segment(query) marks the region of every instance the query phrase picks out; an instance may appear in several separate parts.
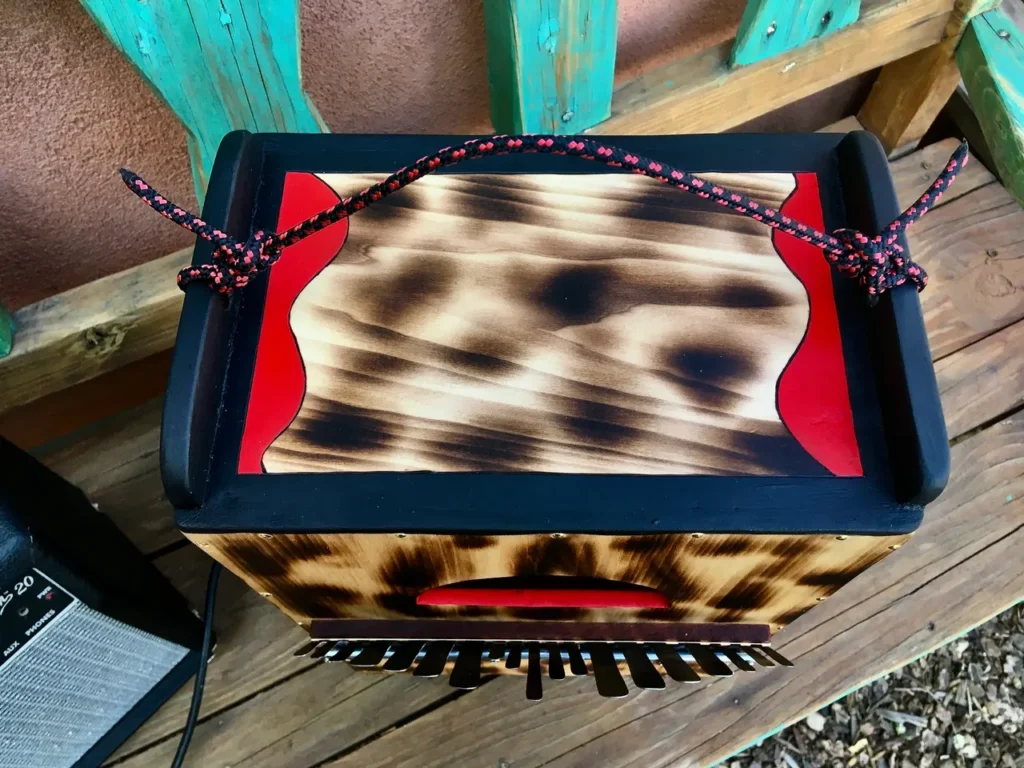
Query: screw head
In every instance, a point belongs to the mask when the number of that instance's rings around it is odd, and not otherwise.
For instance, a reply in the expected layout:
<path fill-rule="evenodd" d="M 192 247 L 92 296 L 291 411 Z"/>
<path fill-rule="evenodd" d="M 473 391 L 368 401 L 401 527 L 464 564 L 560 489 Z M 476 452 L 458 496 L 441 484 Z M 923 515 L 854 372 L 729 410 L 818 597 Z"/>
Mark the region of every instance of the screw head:
<path fill-rule="evenodd" d="M 557 532 L 555 533 L 551 533 L 550 536 L 553 539 L 564 539 L 568 536 L 564 533 L 561 533 Z"/>
<path fill-rule="evenodd" d="M 395 533 L 395 537 L 400 539 L 405 538 L 406 538 L 408 534 L 399 532 L 400 533 Z"/>
<path fill-rule="evenodd" d="M 838 535 L 834 538 L 839 541 L 844 541 L 850 538 L 846 535 Z"/>
<path fill-rule="evenodd" d="M 766 38 L 773 36 L 777 29 L 777 25 L 775 21 L 772 21 L 769 25 L 766 30 Z"/>
<path fill-rule="evenodd" d="M 1004 40 L 1009 40 L 1010 36 L 1010 32 L 1007 30 L 1000 30 L 996 33 L 998 37 Z"/>
<path fill-rule="evenodd" d="M 567 110 L 561 117 L 562 122 L 566 123 L 570 122 L 573 118 L 575 114 L 573 110 Z"/>
<path fill-rule="evenodd" d="M 260 533 L 259 532 L 258 537 L 262 539 L 269 539 L 273 538 L 273 535 L 268 533 Z"/>
<path fill-rule="evenodd" d="M 821 19 L 821 24 L 823 27 L 828 25 L 833 19 L 833 14 L 831 10 L 827 10 L 824 14 Z"/>
<path fill-rule="evenodd" d="M 704 537 L 706 535 L 703 533 L 698 533 L 696 532 L 691 534 L 691 538 L 695 539 L 699 539 Z"/>
<path fill-rule="evenodd" d="M 259 592 L 260 596 L 265 598 L 269 598 L 271 597 L 271 593 L 267 592 Z"/>
<path fill-rule="evenodd" d="M 903 545 L 899 544 L 893 544 L 888 547 L 889 550 L 892 551 L 898 550 Z"/>

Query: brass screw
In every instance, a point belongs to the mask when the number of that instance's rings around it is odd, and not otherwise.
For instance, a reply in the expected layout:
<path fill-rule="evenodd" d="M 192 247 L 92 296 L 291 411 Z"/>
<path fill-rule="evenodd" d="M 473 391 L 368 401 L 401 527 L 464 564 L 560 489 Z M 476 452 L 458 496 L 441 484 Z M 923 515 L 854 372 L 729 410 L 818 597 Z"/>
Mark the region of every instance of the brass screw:
<path fill-rule="evenodd" d="M 268 533 L 260 533 L 259 532 L 258 537 L 264 539 L 269 539 L 273 538 L 273 535 Z"/>

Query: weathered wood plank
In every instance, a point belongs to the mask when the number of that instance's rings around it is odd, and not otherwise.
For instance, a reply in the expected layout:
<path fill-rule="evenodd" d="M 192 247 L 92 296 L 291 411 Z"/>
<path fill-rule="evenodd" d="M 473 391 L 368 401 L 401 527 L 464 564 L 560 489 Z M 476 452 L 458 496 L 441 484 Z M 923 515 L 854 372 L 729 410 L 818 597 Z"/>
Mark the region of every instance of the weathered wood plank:
<path fill-rule="evenodd" d="M 617 0 L 486 0 L 484 4 L 492 123 L 497 131 L 504 133 L 578 133 L 607 118 L 610 114 L 617 38 Z"/>
<path fill-rule="evenodd" d="M 373 674 L 355 670 L 345 663 L 323 664 L 200 724 L 195 731 L 189 753 L 189 764 L 199 765 L 265 768 L 292 768 L 316 765 L 425 708 L 433 706 L 456 694 L 444 678 L 425 680 L 406 674 Z M 138 768 L 169 764 L 177 747 L 176 740 L 168 740 L 118 765 L 124 768 Z"/>
<path fill-rule="evenodd" d="M 378 766 L 493 765 L 504 759 L 520 768 L 535 766 L 625 766 L 710 765 L 780 724 L 796 720 L 870 678 L 901 665 L 1015 602 L 1024 592 L 1024 461 L 1024 419 L 1016 418 L 967 440 L 954 450 L 954 486 L 927 512 L 925 525 L 900 552 L 871 569 L 821 607 L 811 611 L 778 636 L 776 644 L 798 664 L 795 669 L 733 678 L 689 687 L 678 685 L 661 692 L 632 692 L 628 699 L 609 702 L 596 697 L 591 679 L 547 684 L 542 702 L 525 702 L 515 680 L 498 680 L 363 747 L 330 766 Z M 499 721 L 509 726 L 480 736 L 478 723 Z M 444 730 L 443 744 L 429 737 Z"/>
<path fill-rule="evenodd" d="M 1019 202 L 1024 206 L 1024 34 L 1000 11 L 990 11 L 972 20 L 957 51 L 957 60 L 975 112 L 978 117 L 1000 177 Z"/>
<path fill-rule="evenodd" d="M 174 521 L 174 511 L 164 495 L 159 466 L 159 441 L 162 397 L 138 407 L 124 411 L 67 440 L 47 446 L 35 453 L 46 465 L 80 487 L 100 510 L 114 521 L 142 552 L 151 553 L 182 539 Z"/>
<path fill-rule="evenodd" d="M 233 130 L 311 132 L 326 130 L 322 120 L 301 87 L 298 0 L 175 0 L 171 2 L 143 3 L 132 0 L 79 0 L 102 31 L 168 105 L 185 126 L 198 199 L 202 200 L 215 155 L 223 136 Z"/>
<path fill-rule="evenodd" d="M 594 133 L 619 134 L 653 134 L 726 130 L 857 75 L 940 42 L 951 7 L 951 0 L 917 0 L 913 2 L 888 3 L 864 9 L 860 21 L 824 39 L 813 41 L 782 57 L 731 70 L 727 67 L 732 41 L 653 70 L 617 88 L 613 97 L 611 118 L 592 129 Z"/>
<path fill-rule="evenodd" d="M 753 0 L 748 0 L 741 19 L 730 59 L 730 66 L 748 65 L 777 55 L 800 46 L 814 39 L 822 38 L 854 23 L 860 14 L 860 0 Z"/>
<path fill-rule="evenodd" d="M 1024 403 L 1024 321 L 1018 321 L 1012 325 L 940 360 L 935 366 L 949 435 L 955 436 L 994 419 Z"/>
<path fill-rule="evenodd" d="M 156 260 L 95 281 L 21 309 L 14 313 L 14 320 L 19 330 L 16 344 L 10 355 L 0 360 L 0 413 L 172 347 L 183 297 L 174 280 L 177 271 L 190 262 L 191 250 L 182 250 Z"/>
<path fill-rule="evenodd" d="M 940 358 L 1024 317 L 1024 243 L 1019 235 L 1024 229 L 1024 211 L 999 184 L 990 184 L 941 206 L 916 223 L 909 231 L 909 242 L 914 258 L 928 270 L 930 282 L 921 299 L 933 357 Z"/>
<path fill-rule="evenodd" d="M 942 170 L 959 143 L 956 139 L 951 138 L 937 142 L 890 163 L 890 167 L 900 206 L 904 210 L 914 203 Z M 946 191 L 929 216 L 938 216 L 937 209 L 986 185 L 996 182 L 994 175 L 972 155 L 970 162 L 958 175 L 952 186 Z M 909 230 L 912 245 L 916 225 Z"/>
<path fill-rule="evenodd" d="M 225 573 L 219 587 L 214 624 L 217 635 L 216 657 L 209 666 L 200 718 L 223 710 L 315 664 L 307 659 L 295 659 L 292 654 L 308 635 L 230 573 Z M 202 605 L 211 560 L 197 547 L 188 546 L 156 559 L 156 565 L 195 607 Z M 131 754 L 159 740 L 180 732 L 183 727 L 191 696 L 191 686 L 185 686 L 145 723 L 115 755 L 114 759 Z"/>
<path fill-rule="evenodd" d="M 1000 0 L 957 0 L 947 23 L 941 42 L 886 65 L 882 70 L 858 115 L 865 128 L 878 136 L 887 152 L 898 154 L 914 147 L 924 135 L 955 90 L 960 80 L 960 75 L 956 60 L 956 48 L 971 18 L 998 6 Z"/>

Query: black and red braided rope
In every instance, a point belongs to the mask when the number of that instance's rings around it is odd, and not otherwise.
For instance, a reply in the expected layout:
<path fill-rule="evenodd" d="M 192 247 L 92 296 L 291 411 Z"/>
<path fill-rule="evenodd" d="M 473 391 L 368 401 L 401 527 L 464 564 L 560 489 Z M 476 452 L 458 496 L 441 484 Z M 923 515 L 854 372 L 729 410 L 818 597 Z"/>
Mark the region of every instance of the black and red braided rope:
<path fill-rule="evenodd" d="M 214 263 L 187 267 L 177 275 L 180 287 L 201 280 L 224 294 L 245 286 L 253 276 L 269 268 L 280 256 L 284 248 L 347 217 L 436 170 L 473 158 L 518 153 L 541 153 L 571 155 L 630 170 L 707 199 L 816 246 L 839 271 L 858 281 L 872 298 L 909 281 L 921 291 L 927 283 L 927 273 L 910 259 L 897 241 L 904 230 L 932 208 L 968 161 L 966 141 L 954 152 L 941 174 L 915 204 L 872 238 L 851 229 L 839 229 L 830 235 L 810 227 L 750 198 L 693 174 L 587 137 L 535 135 L 511 136 L 502 135 L 468 141 L 456 147 L 445 147 L 402 168 L 376 184 L 281 233 L 254 232 L 244 244 L 163 198 L 139 177 L 122 168 L 122 177 L 130 189 L 151 207 L 193 233 L 215 244 Z"/>

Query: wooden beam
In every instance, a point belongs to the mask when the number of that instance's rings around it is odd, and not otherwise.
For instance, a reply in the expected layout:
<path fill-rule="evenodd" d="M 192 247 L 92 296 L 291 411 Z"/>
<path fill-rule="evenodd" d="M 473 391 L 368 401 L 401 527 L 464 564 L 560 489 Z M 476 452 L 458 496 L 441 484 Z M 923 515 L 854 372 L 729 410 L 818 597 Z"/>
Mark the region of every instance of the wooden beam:
<path fill-rule="evenodd" d="M 916 146 L 954 92 L 960 80 L 955 54 L 957 46 L 971 19 L 978 14 L 998 6 L 1000 0 L 957 0 L 945 28 L 942 40 L 936 44 L 886 65 L 882 70 L 858 115 L 863 125 L 877 136 L 890 155 L 905 153 Z"/>
<path fill-rule="evenodd" d="M 492 124 L 501 133 L 578 133 L 607 118 L 610 113 L 617 39 L 617 0 L 484 0 Z"/>
<path fill-rule="evenodd" d="M 742 16 L 730 59 L 730 66 L 748 65 L 780 54 L 798 47 L 816 38 L 822 38 L 854 23 L 860 14 L 860 0 L 748 0 Z"/>
<path fill-rule="evenodd" d="M 134 0 L 79 0 L 99 27 L 185 125 L 198 200 L 202 200 L 208 176 L 221 138 L 232 130 L 307 132 L 326 131 L 325 125 L 301 86 L 298 0 L 165 0 L 151 3 Z"/>
<path fill-rule="evenodd" d="M 13 320 L 11 316 L 4 306 L 0 303 L 0 359 L 6 356 L 10 353 L 13 344 L 14 324 Z"/>
<path fill-rule="evenodd" d="M 95 377 L 102 373 L 167 349 L 173 345 L 183 297 L 174 280 L 177 271 L 189 263 L 192 250 L 185 249 L 156 260 L 87 284 L 14 312 L 14 321 L 19 329 L 17 342 L 10 355 L 0 360 L 0 413 Z"/>
<path fill-rule="evenodd" d="M 957 52 L 957 60 L 973 106 L 992 154 L 996 169 L 1003 183 L 1020 204 L 1024 205 L 1024 34 L 1000 11 L 990 11 L 972 20 Z"/>
<path fill-rule="evenodd" d="M 732 41 L 656 69 L 616 89 L 613 99 L 611 118 L 592 129 L 595 134 L 654 134 L 720 131 L 731 128 L 848 79 L 940 42 L 950 13 L 951 0 L 916 0 L 883 4 L 865 11 L 856 23 L 822 40 L 814 40 L 785 56 L 730 70 L 728 64 Z"/>

